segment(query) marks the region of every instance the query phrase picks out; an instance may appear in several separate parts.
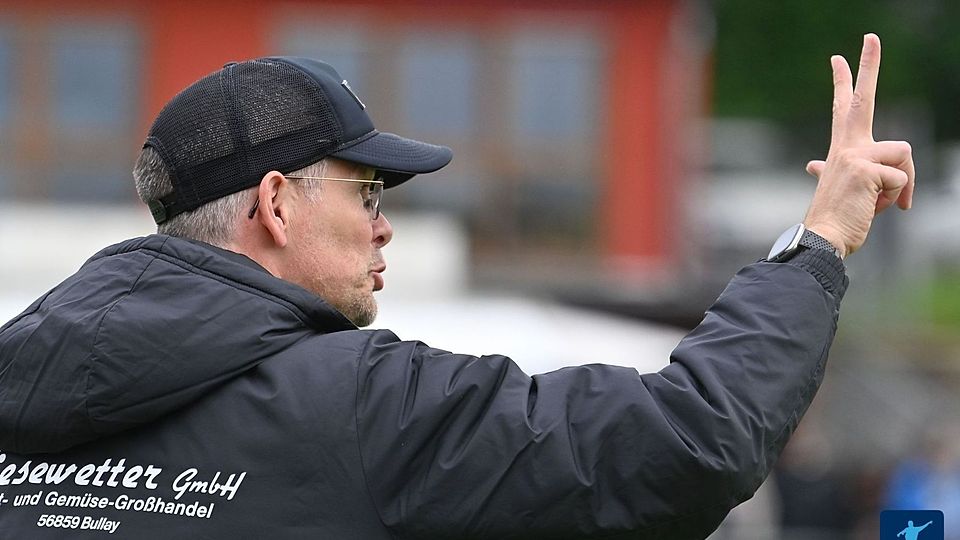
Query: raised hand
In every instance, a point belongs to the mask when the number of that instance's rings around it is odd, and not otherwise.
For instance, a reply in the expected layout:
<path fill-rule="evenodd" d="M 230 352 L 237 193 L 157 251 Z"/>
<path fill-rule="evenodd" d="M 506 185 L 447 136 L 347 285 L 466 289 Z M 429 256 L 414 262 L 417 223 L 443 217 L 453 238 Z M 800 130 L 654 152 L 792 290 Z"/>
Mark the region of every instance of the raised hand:
<path fill-rule="evenodd" d="M 915 173 L 911 147 L 906 141 L 874 141 L 872 132 L 876 91 L 881 52 L 879 37 L 869 33 L 865 37 L 855 87 L 849 66 L 843 56 L 833 56 L 831 60 L 834 86 L 832 137 L 826 161 L 810 161 L 806 171 L 820 179 L 804 221 L 805 226 L 831 242 L 844 256 L 858 250 L 865 241 L 875 215 L 895 203 L 904 211 L 912 205 Z"/>

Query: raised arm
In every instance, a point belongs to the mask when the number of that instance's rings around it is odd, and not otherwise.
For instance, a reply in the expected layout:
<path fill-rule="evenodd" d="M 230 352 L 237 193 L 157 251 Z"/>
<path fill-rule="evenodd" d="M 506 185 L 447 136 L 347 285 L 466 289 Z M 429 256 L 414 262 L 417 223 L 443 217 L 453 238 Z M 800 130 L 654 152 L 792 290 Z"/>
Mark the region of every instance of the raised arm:
<path fill-rule="evenodd" d="M 735 505 L 750 497 L 763 481 L 821 383 L 846 281 L 842 263 L 826 251 L 806 250 L 785 261 L 750 264 L 738 273 L 698 325 L 673 352 L 670 365 L 657 373 L 639 375 L 635 370 L 602 365 L 574 367 L 529 377 L 505 356 L 460 356 L 398 339 L 388 332 L 374 332 L 358 364 L 358 438 L 370 493 L 383 521 L 398 538 L 574 538 L 689 539 L 706 537 Z M 909 208 L 913 187 L 913 163 L 906 142 L 873 142 L 871 132 L 880 40 L 866 36 L 856 91 L 845 59 L 833 57 L 835 89 L 833 135 L 828 159 L 808 165 L 820 181 L 804 223 L 847 255 L 863 244 L 874 215 L 895 202 Z"/>

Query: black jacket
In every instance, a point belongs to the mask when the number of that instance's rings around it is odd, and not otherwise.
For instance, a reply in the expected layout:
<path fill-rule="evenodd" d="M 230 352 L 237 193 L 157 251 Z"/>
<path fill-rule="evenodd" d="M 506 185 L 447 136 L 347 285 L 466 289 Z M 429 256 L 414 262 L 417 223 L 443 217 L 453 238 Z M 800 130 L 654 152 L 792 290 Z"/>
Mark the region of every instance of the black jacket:
<path fill-rule="evenodd" d="M 787 263 L 756 263 L 736 275 L 702 322 L 675 350 L 668 367 L 652 375 L 597 363 L 529 377 L 505 356 L 476 357 L 440 351 L 382 330 L 359 330 L 313 294 L 272 276 L 245 257 L 181 239 L 152 235 L 107 248 L 0 330 L 0 538 L 106 538 L 224 538 L 376 539 L 381 538 L 703 538 L 759 486 L 820 384 L 846 280 L 841 262 L 807 251 Z"/>

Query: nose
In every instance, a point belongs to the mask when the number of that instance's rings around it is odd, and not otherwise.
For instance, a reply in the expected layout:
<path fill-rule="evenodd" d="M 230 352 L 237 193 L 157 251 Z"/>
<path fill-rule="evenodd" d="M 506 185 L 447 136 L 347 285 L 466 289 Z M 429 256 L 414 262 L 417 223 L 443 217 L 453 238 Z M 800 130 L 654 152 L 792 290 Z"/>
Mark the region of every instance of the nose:
<path fill-rule="evenodd" d="M 393 227 L 382 212 L 377 219 L 373 223 L 373 243 L 375 247 L 380 248 L 389 243 L 393 235 Z"/>

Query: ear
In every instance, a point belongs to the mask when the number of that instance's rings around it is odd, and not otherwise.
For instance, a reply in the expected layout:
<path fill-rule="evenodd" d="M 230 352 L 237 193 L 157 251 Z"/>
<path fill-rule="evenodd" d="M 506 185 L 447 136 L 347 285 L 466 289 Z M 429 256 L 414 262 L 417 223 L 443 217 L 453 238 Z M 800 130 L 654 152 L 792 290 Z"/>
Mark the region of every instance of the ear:
<path fill-rule="evenodd" d="M 292 187 L 289 181 L 280 173 L 276 171 L 270 171 L 261 180 L 258 191 L 259 206 L 257 210 L 257 219 L 261 226 L 267 231 L 276 247 L 283 248 L 289 243 L 287 234 L 292 213 Z"/>

